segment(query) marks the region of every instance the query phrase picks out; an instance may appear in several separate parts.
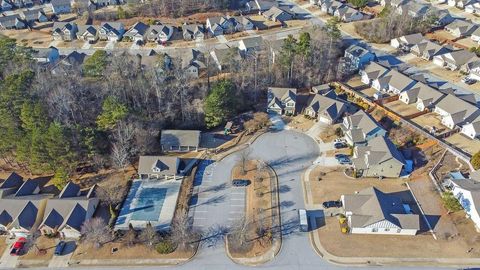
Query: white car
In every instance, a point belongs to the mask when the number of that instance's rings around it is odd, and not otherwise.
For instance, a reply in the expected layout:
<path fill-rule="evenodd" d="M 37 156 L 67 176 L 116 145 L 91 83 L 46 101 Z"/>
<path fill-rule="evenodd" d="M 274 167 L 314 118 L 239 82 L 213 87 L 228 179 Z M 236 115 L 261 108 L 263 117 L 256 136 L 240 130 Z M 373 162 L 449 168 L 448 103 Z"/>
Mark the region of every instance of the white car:
<path fill-rule="evenodd" d="M 342 138 L 337 138 L 334 140 L 334 144 L 337 143 L 346 143 L 346 140 Z"/>

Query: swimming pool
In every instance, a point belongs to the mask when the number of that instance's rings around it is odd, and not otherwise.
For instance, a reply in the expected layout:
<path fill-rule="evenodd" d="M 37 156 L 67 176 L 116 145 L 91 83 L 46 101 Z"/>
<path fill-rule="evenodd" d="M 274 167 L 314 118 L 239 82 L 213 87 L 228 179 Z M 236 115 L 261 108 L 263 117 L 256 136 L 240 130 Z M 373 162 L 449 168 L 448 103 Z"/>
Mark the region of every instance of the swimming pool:
<path fill-rule="evenodd" d="M 157 221 L 163 206 L 167 192 L 167 189 L 163 188 L 142 188 L 137 195 L 136 195 L 130 210 L 132 213 L 131 220 L 144 221 Z"/>

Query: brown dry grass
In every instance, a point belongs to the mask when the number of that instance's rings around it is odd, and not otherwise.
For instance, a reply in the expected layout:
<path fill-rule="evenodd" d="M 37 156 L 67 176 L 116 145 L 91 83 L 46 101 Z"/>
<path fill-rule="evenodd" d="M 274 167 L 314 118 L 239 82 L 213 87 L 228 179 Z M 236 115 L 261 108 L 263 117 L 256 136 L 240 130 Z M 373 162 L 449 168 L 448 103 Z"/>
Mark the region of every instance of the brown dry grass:
<path fill-rule="evenodd" d="M 7 248 L 6 239 L 7 238 L 3 236 L 1 237 L 0 238 L 0 254 L 3 254 Z"/>
<path fill-rule="evenodd" d="M 288 125 L 290 128 L 304 132 L 310 129 L 314 124 L 314 120 L 308 119 L 303 115 L 296 115 L 298 116 L 290 117 L 289 120 Z"/>
<path fill-rule="evenodd" d="M 319 135 L 320 139 L 325 143 L 328 143 L 334 141 L 337 137 L 335 134 L 335 130 L 341 126 L 341 124 L 339 123 L 337 123 L 323 130 Z"/>
<path fill-rule="evenodd" d="M 36 246 L 37 244 L 38 249 L 47 251 L 43 254 L 36 249 L 35 248 L 31 248 L 25 255 L 21 256 L 21 260 L 46 260 L 46 261 L 50 260 L 53 256 L 54 251 L 56 246 L 56 243 L 57 239 L 49 238 L 48 238 L 44 236 L 40 236 L 36 241 Z"/>
<path fill-rule="evenodd" d="M 323 247 L 329 252 L 337 256 L 346 257 L 393 257 L 406 258 L 429 257 L 433 258 L 442 257 L 478 257 L 480 253 L 480 239 L 471 221 L 465 218 L 463 211 L 448 215 L 443 210 L 437 213 L 441 215 L 439 223 L 443 226 L 455 226 L 460 234 L 448 240 L 439 236 L 439 240 L 435 240 L 429 233 L 413 236 L 370 235 L 342 234 L 337 217 L 326 217 L 326 225 L 317 230 Z M 353 180 L 345 177 L 340 169 L 317 167 L 311 172 L 309 184 L 312 188 L 314 203 L 320 203 L 327 200 L 338 200 L 342 194 L 350 194 L 368 187 L 374 186 L 385 192 L 399 192 L 407 189 L 403 184 L 406 180 L 402 179 L 388 179 L 384 180 L 370 179 Z M 425 177 L 414 181 L 424 181 L 425 187 L 422 191 L 428 193 L 428 201 L 421 202 L 428 215 L 432 209 L 444 209 L 435 190 L 429 187 L 431 181 Z M 327 172 L 321 181 L 317 181 L 320 172 Z M 471 253 L 466 252 L 469 248 L 473 248 Z M 373 246 L 376 248 L 364 248 Z"/>
<path fill-rule="evenodd" d="M 258 223 L 261 221 L 265 228 L 272 228 L 272 218 L 273 211 L 277 206 L 272 206 L 272 195 L 276 195 L 272 191 L 271 180 L 272 180 L 268 170 L 262 170 L 260 171 L 256 168 L 260 161 L 250 160 L 245 163 L 245 170 L 246 174 L 243 174 L 242 166 L 240 163 L 232 169 L 232 179 L 246 179 L 251 181 L 251 183 L 246 189 L 246 211 L 245 215 L 248 222 L 252 224 L 248 233 L 248 238 L 251 238 L 253 242 L 251 249 L 244 253 L 231 252 L 233 257 L 255 257 L 265 253 L 270 249 L 272 243 L 270 239 L 257 239 L 256 228 Z M 257 179 L 262 179 L 261 181 Z"/>

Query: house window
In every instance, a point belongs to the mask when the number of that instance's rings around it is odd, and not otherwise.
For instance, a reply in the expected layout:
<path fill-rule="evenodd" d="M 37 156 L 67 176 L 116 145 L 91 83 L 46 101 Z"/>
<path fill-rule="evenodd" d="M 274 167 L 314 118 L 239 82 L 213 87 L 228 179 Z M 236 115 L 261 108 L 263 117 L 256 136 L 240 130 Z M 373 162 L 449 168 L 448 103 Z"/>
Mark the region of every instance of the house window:
<path fill-rule="evenodd" d="M 397 229 L 397 233 L 401 233 L 401 229 Z"/>
<path fill-rule="evenodd" d="M 372 228 L 372 232 L 378 232 L 378 228 Z"/>
<path fill-rule="evenodd" d="M 293 102 L 290 102 L 286 103 L 286 106 L 289 107 L 293 107 L 294 105 L 294 103 Z"/>
<path fill-rule="evenodd" d="M 390 228 L 385 228 L 386 233 L 387 232 L 390 231 Z"/>

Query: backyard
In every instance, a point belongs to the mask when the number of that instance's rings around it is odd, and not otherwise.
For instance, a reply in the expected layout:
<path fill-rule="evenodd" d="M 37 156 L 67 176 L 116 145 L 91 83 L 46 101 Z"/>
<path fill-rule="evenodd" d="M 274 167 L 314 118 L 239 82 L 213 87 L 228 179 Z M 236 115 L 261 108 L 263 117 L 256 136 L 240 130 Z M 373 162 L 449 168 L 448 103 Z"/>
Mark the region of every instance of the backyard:
<path fill-rule="evenodd" d="M 416 108 L 415 104 L 406 105 L 404 102 L 400 100 L 397 100 L 395 101 L 384 104 L 384 106 L 395 112 L 403 117 L 411 115 L 419 112 Z"/>
<path fill-rule="evenodd" d="M 480 151 L 480 141 L 476 139 L 473 140 L 460 133 L 456 133 L 451 136 L 447 137 L 445 140 L 449 143 L 471 154 L 472 155 Z"/>

